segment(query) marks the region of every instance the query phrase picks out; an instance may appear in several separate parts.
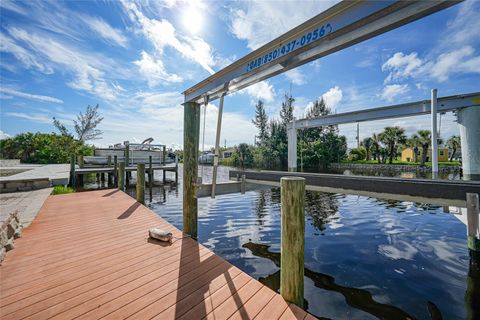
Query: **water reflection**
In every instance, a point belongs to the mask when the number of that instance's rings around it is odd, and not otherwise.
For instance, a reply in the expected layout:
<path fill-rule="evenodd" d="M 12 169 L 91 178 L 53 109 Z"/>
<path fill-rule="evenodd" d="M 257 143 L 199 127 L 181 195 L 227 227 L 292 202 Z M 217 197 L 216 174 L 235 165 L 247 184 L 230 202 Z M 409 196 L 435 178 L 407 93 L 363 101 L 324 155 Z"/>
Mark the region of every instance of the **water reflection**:
<path fill-rule="evenodd" d="M 357 288 L 343 286 L 336 283 L 334 278 L 326 274 L 313 271 L 306 267 L 305 270 L 305 276 L 313 281 L 316 287 L 337 292 L 343 295 L 347 303 L 353 307 L 369 313 L 381 319 L 413 319 L 415 318 L 401 309 L 391 305 L 380 303 L 374 300 L 369 291 Z M 247 242 L 242 247 L 249 249 L 255 256 L 271 260 L 276 266 L 280 267 L 281 258 L 279 253 L 271 252 L 268 245 L 257 244 L 252 242 Z M 262 277 L 258 280 L 279 293 L 280 286 L 280 270 L 265 277 Z"/>

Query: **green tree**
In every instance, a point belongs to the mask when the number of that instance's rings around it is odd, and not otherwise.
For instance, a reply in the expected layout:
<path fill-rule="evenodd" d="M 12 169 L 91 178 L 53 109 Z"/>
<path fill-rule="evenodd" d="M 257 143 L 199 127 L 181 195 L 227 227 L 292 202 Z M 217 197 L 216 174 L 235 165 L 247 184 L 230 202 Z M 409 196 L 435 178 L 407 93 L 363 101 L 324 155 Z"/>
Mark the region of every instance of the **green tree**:
<path fill-rule="evenodd" d="M 259 100 L 256 105 L 255 117 L 252 121 L 252 122 L 257 128 L 259 132 L 258 140 L 257 145 L 264 145 L 268 138 L 268 118 L 265 109 L 264 104 L 262 100 Z"/>
<path fill-rule="evenodd" d="M 249 145 L 245 143 L 241 143 L 236 148 L 234 154 L 231 156 L 235 158 L 234 159 L 235 166 L 239 167 L 243 169 L 252 167 L 253 165 L 253 155 Z"/>
<path fill-rule="evenodd" d="M 85 113 L 80 112 L 76 120 L 73 120 L 74 126 L 75 131 L 77 135 L 77 139 L 81 141 L 87 141 L 97 139 L 104 133 L 100 130 L 96 129 L 103 119 L 98 112 L 99 106 L 98 104 L 94 107 L 88 105 Z M 53 120 L 53 125 L 59 130 L 62 135 L 67 136 L 72 136 L 72 134 L 67 130 L 66 126 L 54 117 Z"/>
<path fill-rule="evenodd" d="M 412 148 L 414 157 L 413 161 L 416 162 L 418 162 L 418 156 L 419 150 L 421 147 L 421 142 L 420 138 L 417 134 L 413 134 L 406 142 L 406 146 Z"/>
<path fill-rule="evenodd" d="M 387 151 L 389 162 L 391 164 L 393 163 L 393 159 L 396 155 L 398 145 L 405 143 L 406 140 L 405 131 L 404 129 L 397 126 L 393 127 L 385 127 L 383 132 L 379 136 L 380 140 L 385 144 Z"/>
<path fill-rule="evenodd" d="M 459 136 L 453 135 L 447 140 L 447 144 L 450 149 L 452 150 L 451 155 L 449 161 L 453 161 L 453 159 L 458 148 L 460 148 L 461 144 L 461 140 Z"/>
<path fill-rule="evenodd" d="M 349 156 L 349 160 L 353 161 L 357 161 L 366 159 L 367 152 L 365 148 L 363 147 L 359 147 L 361 148 L 354 148 L 350 150 Z"/>
<path fill-rule="evenodd" d="M 421 165 L 424 166 L 425 164 L 428 152 L 431 142 L 431 131 L 429 130 L 421 130 L 417 131 L 418 136 L 420 145 L 422 150 Z"/>
<path fill-rule="evenodd" d="M 365 149 L 366 153 L 366 159 L 367 161 L 370 160 L 372 145 L 373 147 L 373 139 L 370 137 L 366 137 L 368 138 L 364 138 L 361 144 Z"/>
<path fill-rule="evenodd" d="M 71 154 L 93 155 L 93 147 L 84 144 L 84 142 L 76 140 L 71 136 L 65 135 L 38 133 L 30 133 L 28 132 L 19 134 L 11 138 L 0 141 L 0 157 L 5 158 L 10 158 L 19 159 L 25 163 L 68 163 Z"/>

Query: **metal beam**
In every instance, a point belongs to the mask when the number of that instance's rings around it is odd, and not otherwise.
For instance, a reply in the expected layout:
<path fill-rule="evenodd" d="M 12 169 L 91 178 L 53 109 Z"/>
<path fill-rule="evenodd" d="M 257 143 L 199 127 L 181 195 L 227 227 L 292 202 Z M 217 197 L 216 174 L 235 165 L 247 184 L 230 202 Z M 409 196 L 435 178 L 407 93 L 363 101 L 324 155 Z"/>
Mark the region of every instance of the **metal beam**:
<path fill-rule="evenodd" d="M 345 48 L 396 28 L 456 4 L 460 0 L 414 1 L 395 1 L 391 0 L 377 1 L 343 1 L 339 3 L 261 47 L 185 91 L 185 102 L 193 102 L 202 103 L 204 96 L 209 96 L 209 100 L 212 101 L 220 96 L 225 90 L 225 84 L 229 83 L 228 93 L 232 93 L 246 87 Z"/>
<path fill-rule="evenodd" d="M 295 128 L 300 129 L 323 126 L 359 122 L 395 118 L 419 115 L 431 114 L 431 100 L 420 101 L 396 105 L 367 109 L 344 113 L 330 115 L 312 119 L 303 119 L 295 121 Z M 446 112 L 473 106 L 480 106 L 480 92 L 443 97 L 437 99 L 438 112 Z M 288 129 L 293 128 L 293 123 L 288 123 Z"/>

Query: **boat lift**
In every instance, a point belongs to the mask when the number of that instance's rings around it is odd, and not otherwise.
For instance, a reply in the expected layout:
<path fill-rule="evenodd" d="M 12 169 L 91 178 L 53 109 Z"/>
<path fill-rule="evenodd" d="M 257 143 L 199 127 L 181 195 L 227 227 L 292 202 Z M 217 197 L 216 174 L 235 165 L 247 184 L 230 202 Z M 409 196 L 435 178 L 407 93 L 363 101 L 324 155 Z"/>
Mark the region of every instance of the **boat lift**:
<path fill-rule="evenodd" d="M 371 38 L 457 4 L 462 1 L 397 1 L 392 0 L 380 1 L 342 1 L 259 48 L 183 92 L 184 98 L 184 183 L 183 216 L 184 231 L 195 238 L 197 234 L 197 201 L 196 197 L 200 124 L 200 104 L 206 104 L 221 97 L 217 130 L 212 193 L 215 197 L 216 170 L 219 152 L 218 148 L 224 100 L 225 95 L 232 93 L 264 80 Z"/>

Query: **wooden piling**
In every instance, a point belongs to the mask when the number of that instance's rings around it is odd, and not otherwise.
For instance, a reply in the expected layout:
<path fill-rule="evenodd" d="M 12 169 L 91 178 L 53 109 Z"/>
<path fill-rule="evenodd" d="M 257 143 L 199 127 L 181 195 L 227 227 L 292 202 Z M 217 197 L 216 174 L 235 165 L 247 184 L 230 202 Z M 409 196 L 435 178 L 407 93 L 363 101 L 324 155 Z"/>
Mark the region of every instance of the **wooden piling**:
<path fill-rule="evenodd" d="M 118 189 L 118 159 L 117 155 L 114 155 L 114 187 L 117 187 Z"/>
<path fill-rule="evenodd" d="M 467 203 L 467 226 L 468 246 L 469 250 L 480 252 L 480 243 L 479 214 L 480 210 L 479 201 L 479 195 L 475 193 L 467 193 L 466 197 Z"/>
<path fill-rule="evenodd" d="M 145 204 L 145 165 L 144 163 L 141 163 L 137 164 L 137 171 L 136 192 L 136 197 L 137 201 L 143 204 Z"/>
<path fill-rule="evenodd" d="M 240 187 L 241 191 L 241 194 L 245 194 L 246 188 L 246 175 L 244 174 L 242 174 L 241 179 L 241 183 Z M 213 185 L 212 186 L 213 188 Z"/>
<path fill-rule="evenodd" d="M 112 163 L 111 164 L 112 159 L 111 155 L 108 155 L 107 160 L 107 166 L 110 167 L 111 167 Z"/>
<path fill-rule="evenodd" d="M 198 156 L 199 144 L 200 122 L 200 104 L 193 102 L 188 102 L 184 104 L 184 149 L 183 182 L 183 231 L 195 239 L 197 238 L 197 225 L 198 213 L 196 193 L 196 185 L 198 173 Z"/>
<path fill-rule="evenodd" d="M 305 188 L 305 179 L 298 177 L 281 177 L 281 253 L 280 292 L 284 299 L 297 305 L 303 308 L 304 302 L 304 235 L 305 229 L 304 210 Z"/>
<path fill-rule="evenodd" d="M 165 166 L 166 164 L 166 146 L 163 146 L 162 155 L 162 165 Z"/>
<path fill-rule="evenodd" d="M 78 155 L 78 160 L 79 168 L 83 168 L 84 166 L 84 156 L 82 155 Z"/>
<path fill-rule="evenodd" d="M 70 158 L 70 176 L 69 183 L 70 187 L 75 188 L 76 184 L 75 181 L 76 177 L 75 168 L 75 156 L 73 153 Z"/>
<path fill-rule="evenodd" d="M 178 184 L 178 158 L 175 154 L 175 184 Z"/>
<path fill-rule="evenodd" d="M 118 189 L 122 190 L 120 191 L 125 191 L 125 164 L 124 162 L 120 162 L 117 176 L 118 182 Z"/>
<path fill-rule="evenodd" d="M 125 161 L 125 166 L 128 167 L 129 165 L 129 145 L 127 142 L 125 145 L 125 153 L 124 155 L 125 159 L 124 163 Z"/>
<path fill-rule="evenodd" d="M 151 154 L 149 157 L 149 167 L 148 171 L 149 183 L 149 188 L 152 189 L 153 187 L 153 160 Z"/>

